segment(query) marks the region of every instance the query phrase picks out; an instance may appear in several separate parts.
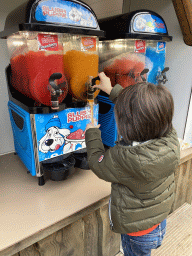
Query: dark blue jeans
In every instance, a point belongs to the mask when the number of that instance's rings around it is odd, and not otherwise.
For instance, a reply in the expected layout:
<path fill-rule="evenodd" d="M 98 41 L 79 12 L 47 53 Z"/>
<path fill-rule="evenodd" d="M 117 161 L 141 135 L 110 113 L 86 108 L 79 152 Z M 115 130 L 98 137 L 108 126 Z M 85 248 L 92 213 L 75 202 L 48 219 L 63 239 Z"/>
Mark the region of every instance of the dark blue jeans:
<path fill-rule="evenodd" d="M 131 236 L 124 234 L 121 235 L 122 245 L 124 251 L 124 255 L 127 256 L 150 256 L 151 254 L 151 249 L 155 249 L 161 246 L 161 244 L 166 232 L 166 218 L 164 221 L 160 223 L 158 227 L 151 232 L 145 235 L 141 236 Z"/>

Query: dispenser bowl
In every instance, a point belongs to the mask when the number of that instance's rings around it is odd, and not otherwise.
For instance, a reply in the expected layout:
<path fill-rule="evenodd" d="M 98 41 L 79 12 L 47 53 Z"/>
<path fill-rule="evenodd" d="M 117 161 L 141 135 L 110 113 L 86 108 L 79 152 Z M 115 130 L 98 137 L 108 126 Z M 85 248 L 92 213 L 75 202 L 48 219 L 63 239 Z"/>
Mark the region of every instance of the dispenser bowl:
<path fill-rule="evenodd" d="M 67 178 L 70 174 L 71 168 L 73 168 L 75 164 L 75 159 L 71 154 L 70 156 L 66 158 L 61 161 L 56 162 L 52 163 L 43 164 L 43 166 L 44 170 L 48 172 L 49 178 L 54 181 L 59 181 L 67 179 Z"/>

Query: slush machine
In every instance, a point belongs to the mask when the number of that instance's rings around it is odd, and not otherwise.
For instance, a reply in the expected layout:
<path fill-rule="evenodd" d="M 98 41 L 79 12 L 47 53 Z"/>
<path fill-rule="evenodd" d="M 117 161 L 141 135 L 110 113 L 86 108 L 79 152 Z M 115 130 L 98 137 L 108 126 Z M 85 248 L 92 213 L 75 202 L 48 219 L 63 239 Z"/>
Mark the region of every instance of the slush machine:
<path fill-rule="evenodd" d="M 9 14 L 6 20 L 4 31 L 0 33 L 0 38 L 7 38 L 7 44 L 10 57 L 10 64 L 6 69 L 9 97 L 8 105 L 14 139 L 14 143 L 16 152 L 32 176 L 38 177 L 39 185 L 44 185 L 44 174 L 47 172 L 52 180 L 60 180 L 64 179 L 69 175 L 69 171 L 74 165 L 80 167 L 87 164 L 86 159 L 85 130 L 87 123 L 93 122 L 98 124 L 98 105 L 95 99 L 99 91 L 91 87 L 99 80 L 98 73 L 98 51 L 99 37 L 104 37 L 104 32 L 100 30 L 96 16 L 90 7 L 82 2 L 77 0 L 30 0 Z"/>
<path fill-rule="evenodd" d="M 104 71 L 106 75 L 111 78 L 112 86 L 118 83 L 124 88 L 130 85 L 133 85 L 139 82 L 146 81 L 156 84 L 165 84 L 167 80 L 166 73 L 169 69 L 169 68 L 165 66 L 166 42 L 171 41 L 172 37 L 168 35 L 168 31 L 164 19 L 156 13 L 146 10 L 138 10 L 136 11 L 99 20 L 99 27 L 106 32 L 106 37 L 100 40 L 99 49 L 99 72 Z M 102 140 L 105 145 L 110 147 L 115 145 L 115 142 L 118 138 L 118 136 L 113 109 L 114 105 L 104 93 L 100 92 L 98 96 L 99 110 L 99 122 L 101 125 L 101 130 Z"/>

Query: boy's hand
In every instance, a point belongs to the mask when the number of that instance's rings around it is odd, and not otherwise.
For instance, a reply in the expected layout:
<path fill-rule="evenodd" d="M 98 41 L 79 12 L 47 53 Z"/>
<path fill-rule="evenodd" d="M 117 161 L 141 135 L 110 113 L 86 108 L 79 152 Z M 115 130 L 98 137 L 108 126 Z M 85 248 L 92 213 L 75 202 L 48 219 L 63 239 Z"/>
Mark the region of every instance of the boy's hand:
<path fill-rule="evenodd" d="M 97 88 L 105 92 L 109 95 L 110 95 L 112 88 L 111 82 L 109 77 L 106 76 L 104 72 L 100 72 L 102 73 L 99 73 L 100 80 L 100 84 L 92 86 L 94 87 L 92 88 Z"/>
<path fill-rule="evenodd" d="M 100 126 L 100 124 L 99 124 L 95 126 L 91 123 L 87 124 L 85 131 L 85 133 L 88 129 L 95 128 L 99 128 Z"/>

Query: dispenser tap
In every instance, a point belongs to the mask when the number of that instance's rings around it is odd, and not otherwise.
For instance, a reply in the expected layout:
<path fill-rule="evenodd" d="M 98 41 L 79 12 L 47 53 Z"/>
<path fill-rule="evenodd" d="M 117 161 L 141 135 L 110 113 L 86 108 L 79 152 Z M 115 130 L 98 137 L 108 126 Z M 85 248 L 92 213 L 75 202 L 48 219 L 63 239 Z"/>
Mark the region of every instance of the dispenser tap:
<path fill-rule="evenodd" d="M 91 76 L 89 76 L 88 81 L 86 84 L 87 84 L 87 99 L 89 100 L 94 99 L 94 92 L 97 90 L 94 88 L 93 87 L 96 83 L 97 79 L 99 82 L 100 80 L 99 76 L 98 76 L 94 78 Z"/>
<path fill-rule="evenodd" d="M 149 68 L 148 70 L 147 68 L 143 70 L 140 74 L 141 77 L 143 82 L 146 82 L 146 78 L 143 76 L 149 72 Z"/>
<path fill-rule="evenodd" d="M 168 80 L 166 76 L 166 73 L 169 69 L 169 67 L 165 67 L 161 73 L 160 71 L 160 73 L 156 78 L 158 82 L 159 86 L 161 83 L 165 84 Z"/>
<path fill-rule="evenodd" d="M 128 75 L 128 76 L 132 78 L 136 81 L 136 78 L 133 70 L 131 70 Z"/>
<path fill-rule="evenodd" d="M 94 108 L 94 92 L 97 90 L 94 88 L 93 87 L 96 83 L 97 80 L 101 81 L 100 80 L 99 76 L 98 76 L 94 78 L 91 76 L 89 76 L 88 81 L 86 84 L 87 90 L 86 95 L 87 93 L 87 99 L 89 107 L 90 105 L 91 117 L 91 123 L 94 124 L 94 116 L 93 112 Z"/>
<path fill-rule="evenodd" d="M 52 106 L 50 107 L 54 110 L 58 110 L 59 108 L 59 103 L 58 98 L 63 92 L 60 88 L 65 86 L 66 84 L 66 82 L 63 83 L 58 85 L 55 82 L 55 80 L 59 79 L 63 76 L 62 75 L 61 73 L 54 73 L 50 76 L 49 81 L 48 88 L 51 93 L 51 100 Z"/>

